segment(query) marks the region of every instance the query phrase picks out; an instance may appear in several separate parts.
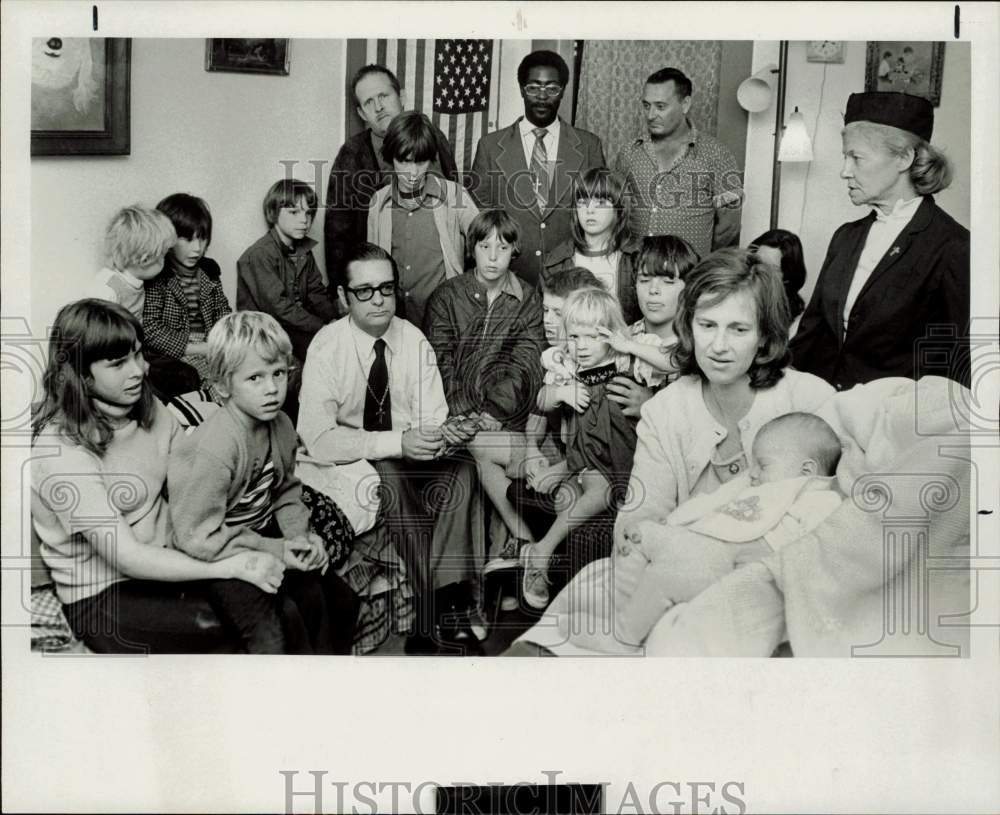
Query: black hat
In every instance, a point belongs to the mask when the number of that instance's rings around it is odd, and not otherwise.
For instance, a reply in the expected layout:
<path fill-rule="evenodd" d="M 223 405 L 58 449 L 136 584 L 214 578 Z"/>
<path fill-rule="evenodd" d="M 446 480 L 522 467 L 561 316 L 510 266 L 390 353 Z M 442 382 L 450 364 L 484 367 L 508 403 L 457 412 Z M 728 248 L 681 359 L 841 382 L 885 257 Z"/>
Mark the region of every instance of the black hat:
<path fill-rule="evenodd" d="M 845 125 L 853 122 L 864 121 L 895 127 L 913 133 L 925 141 L 930 141 L 933 128 L 933 107 L 930 101 L 920 96 L 895 92 L 867 92 L 851 94 L 848 100 L 845 116 Z"/>

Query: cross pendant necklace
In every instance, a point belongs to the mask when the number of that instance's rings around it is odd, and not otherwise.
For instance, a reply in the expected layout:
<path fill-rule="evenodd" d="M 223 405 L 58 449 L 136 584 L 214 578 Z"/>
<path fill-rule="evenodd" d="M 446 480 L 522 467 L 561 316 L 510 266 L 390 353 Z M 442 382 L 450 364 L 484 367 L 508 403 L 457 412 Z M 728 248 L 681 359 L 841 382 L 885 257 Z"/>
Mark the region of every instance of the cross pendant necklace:
<path fill-rule="evenodd" d="M 387 397 L 390 391 L 390 381 L 388 377 L 385 388 L 380 398 L 375 392 L 368 381 L 362 361 L 356 344 L 355 346 L 355 356 L 367 390 L 376 401 L 376 420 L 380 424 L 384 421 L 385 415 L 385 410 L 384 405 Z"/>

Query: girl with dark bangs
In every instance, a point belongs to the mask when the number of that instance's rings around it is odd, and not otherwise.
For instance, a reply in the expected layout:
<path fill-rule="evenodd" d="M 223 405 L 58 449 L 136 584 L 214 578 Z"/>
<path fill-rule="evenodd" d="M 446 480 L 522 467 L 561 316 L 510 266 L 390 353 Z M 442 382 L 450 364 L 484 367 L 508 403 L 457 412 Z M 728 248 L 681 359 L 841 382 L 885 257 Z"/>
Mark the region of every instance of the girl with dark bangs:
<path fill-rule="evenodd" d="M 629 230 L 630 206 L 623 179 L 611 170 L 602 167 L 591 169 L 573 183 L 576 216 L 572 224 L 572 240 L 559 244 L 546 257 L 544 275 L 546 280 L 556 271 L 578 267 L 586 268 L 593 273 L 607 290 L 618 298 L 626 323 L 632 323 L 641 317 L 635 290 L 637 260 L 641 245 Z"/>
<path fill-rule="evenodd" d="M 174 417 L 151 394 L 142 347 L 144 336 L 138 320 L 121 305 L 89 298 L 64 306 L 56 316 L 43 383 L 44 399 L 34 416 L 32 440 L 31 515 L 43 559 L 50 569 L 65 615 L 76 636 L 95 652 L 176 653 L 238 650 L 238 640 L 220 627 L 196 581 L 217 578 L 239 578 L 273 594 L 282 581 L 282 563 L 267 553 L 245 552 L 215 563 L 202 562 L 168 547 L 169 529 L 165 490 L 167 463 L 172 446 L 182 432 Z"/>

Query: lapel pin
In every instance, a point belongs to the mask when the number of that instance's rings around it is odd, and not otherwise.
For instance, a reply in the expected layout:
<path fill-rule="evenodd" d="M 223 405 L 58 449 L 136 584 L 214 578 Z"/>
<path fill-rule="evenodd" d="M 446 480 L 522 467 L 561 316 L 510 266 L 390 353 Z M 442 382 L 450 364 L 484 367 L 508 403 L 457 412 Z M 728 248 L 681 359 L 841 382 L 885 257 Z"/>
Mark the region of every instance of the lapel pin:
<path fill-rule="evenodd" d="M 890 257 L 894 256 L 900 253 L 900 251 L 901 251 L 899 246 L 894 246 L 896 247 L 893 247 L 889 254 Z"/>

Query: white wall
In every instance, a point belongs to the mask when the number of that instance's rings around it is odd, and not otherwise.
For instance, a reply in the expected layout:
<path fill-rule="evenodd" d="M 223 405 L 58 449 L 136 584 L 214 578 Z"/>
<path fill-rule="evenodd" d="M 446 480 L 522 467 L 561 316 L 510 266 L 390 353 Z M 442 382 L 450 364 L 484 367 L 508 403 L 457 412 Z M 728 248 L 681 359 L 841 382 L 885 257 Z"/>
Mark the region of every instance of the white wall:
<path fill-rule="evenodd" d="M 267 230 L 260 207 L 267 188 L 285 173 L 279 160 L 299 160 L 298 177 L 311 182 L 316 175 L 308 160 L 327 161 L 322 181 L 323 195 L 329 166 L 342 140 L 343 99 L 336 89 L 343 88 L 343 40 L 296 39 L 290 43 L 290 74 L 286 77 L 209 72 L 205 71 L 205 39 L 133 39 L 131 81 L 131 156 L 35 158 L 31 162 L 31 209 L 32 329 L 36 336 L 47 329 L 60 306 L 82 295 L 102 261 L 103 230 L 116 208 L 136 202 L 153 207 L 165 195 L 183 190 L 206 199 L 213 213 L 213 241 L 208 253 L 222 266 L 224 290 L 234 304 L 236 284 L 235 262 L 243 250 Z M 314 251 L 322 267 L 322 219 L 319 215 L 310 235 L 321 243 Z"/>
<path fill-rule="evenodd" d="M 843 223 L 863 217 L 867 209 L 853 206 L 847 198 L 845 183 L 840 179 L 842 118 L 849 93 L 864 91 L 866 41 L 846 42 L 844 64 L 807 63 L 804 42 L 789 43 L 786 100 L 786 119 L 798 105 L 813 141 L 814 161 L 807 163 L 783 163 L 781 169 L 780 204 L 778 226 L 797 233 L 802 241 L 809 275 L 802 294 L 808 301 L 833 232 Z M 950 188 L 935 197 L 937 202 L 964 226 L 970 225 L 971 105 L 970 48 L 967 42 L 947 42 L 945 50 L 941 105 L 935 109 L 935 125 L 932 143 L 946 151 L 954 162 L 955 178 Z M 744 245 L 769 228 L 772 159 L 775 112 L 774 101 L 768 110 L 750 115 L 747 140 L 746 195 L 741 240 Z M 756 42 L 754 50 L 753 71 L 778 61 L 778 42 Z"/>

